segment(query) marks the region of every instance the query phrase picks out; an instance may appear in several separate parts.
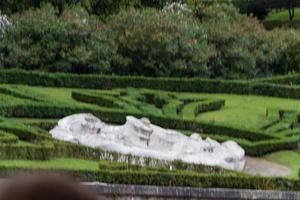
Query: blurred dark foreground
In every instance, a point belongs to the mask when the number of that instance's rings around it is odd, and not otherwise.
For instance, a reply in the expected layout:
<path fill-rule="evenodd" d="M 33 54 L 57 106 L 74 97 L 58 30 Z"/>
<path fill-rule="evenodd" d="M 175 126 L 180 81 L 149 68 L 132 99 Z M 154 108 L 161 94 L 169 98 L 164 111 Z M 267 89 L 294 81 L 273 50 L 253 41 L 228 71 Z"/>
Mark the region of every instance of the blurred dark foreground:
<path fill-rule="evenodd" d="M 17 175 L 17 178 L 4 179 L 0 179 L 0 200 L 103 200 L 132 200 L 136 199 L 141 200 L 146 200 L 150 199 L 155 200 L 187 199 L 216 200 L 247 200 L 251 199 L 262 200 L 300 200 L 300 191 L 277 191 L 255 190 L 228 188 L 207 188 L 185 187 L 138 185 L 111 184 L 96 182 L 80 183 L 69 177 L 61 174 L 43 173 L 44 172 L 36 174 Z"/>
<path fill-rule="evenodd" d="M 96 196 L 90 191 L 84 189 L 75 181 L 69 178 L 54 174 L 39 174 L 37 175 L 32 175 L 20 176 L 16 178 L 8 179 L 1 181 L 0 199 L 3 200 L 97 200 Z"/>

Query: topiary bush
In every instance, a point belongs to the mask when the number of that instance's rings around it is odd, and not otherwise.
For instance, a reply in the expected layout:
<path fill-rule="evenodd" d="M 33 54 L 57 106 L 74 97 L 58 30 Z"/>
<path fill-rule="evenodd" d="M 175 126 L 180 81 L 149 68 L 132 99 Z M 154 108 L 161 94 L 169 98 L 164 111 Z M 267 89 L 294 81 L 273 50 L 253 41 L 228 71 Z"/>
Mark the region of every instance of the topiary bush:
<path fill-rule="evenodd" d="M 142 75 L 155 76 L 198 76 L 205 77 L 209 76 L 210 72 L 207 64 L 208 60 L 214 52 L 212 46 L 207 43 L 207 32 L 200 26 L 198 26 L 199 22 L 191 13 L 183 11 L 175 12 L 169 9 L 162 10 L 148 9 L 138 10 L 132 9 L 128 11 L 122 11 L 113 17 L 109 24 L 112 30 L 114 39 L 118 48 L 118 52 L 121 57 L 113 67 L 113 72 L 120 74 Z"/>
<path fill-rule="evenodd" d="M 49 4 L 44 6 L 40 9 L 27 11 L 21 14 L 17 14 L 11 17 L 12 25 L 6 29 L 6 36 L 0 44 L 0 56 L 1 62 L 4 68 L 19 67 L 30 70 L 35 69 L 40 69 L 48 71 L 58 71 L 82 73 L 91 72 L 107 72 L 110 68 L 110 61 L 114 55 L 114 49 L 113 44 L 108 39 L 105 25 L 95 18 L 91 17 L 83 8 L 75 6 L 70 7 L 63 12 L 60 17 L 57 17 L 57 11 Z"/>

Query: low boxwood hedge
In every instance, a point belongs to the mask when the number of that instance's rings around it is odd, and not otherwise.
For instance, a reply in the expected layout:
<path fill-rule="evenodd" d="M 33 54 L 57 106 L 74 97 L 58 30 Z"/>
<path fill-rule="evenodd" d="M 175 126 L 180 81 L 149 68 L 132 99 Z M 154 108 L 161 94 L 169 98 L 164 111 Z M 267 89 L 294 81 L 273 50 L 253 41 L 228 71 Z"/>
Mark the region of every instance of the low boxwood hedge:
<path fill-rule="evenodd" d="M 15 144 L 0 144 L 0 159 L 14 159 L 35 160 L 47 160 L 51 158 L 52 157 L 54 148 L 52 143 L 48 141 L 42 141 L 41 143 L 37 144 L 31 144 L 27 143 L 19 142 Z"/>
<path fill-rule="evenodd" d="M 161 78 L 147 77 L 125 76 L 93 75 L 66 74 L 62 73 L 50 73 L 34 71 L 27 71 L 16 69 L 11 70 L 0 70 L 0 83 L 4 83 L 23 84 L 40 86 L 59 87 L 92 88 L 90 89 L 105 89 L 131 87 L 156 89 L 185 92 L 196 92 L 219 93 L 248 94 L 293 98 L 299 99 L 300 97 L 299 93 L 300 89 L 299 87 L 289 86 L 284 87 L 276 84 L 270 84 L 264 83 L 273 79 L 259 79 L 247 81 L 241 80 L 229 80 L 211 79 L 189 78 Z"/>
<path fill-rule="evenodd" d="M 146 185 L 169 186 L 199 187 L 204 188 L 228 188 L 251 189 L 275 190 L 296 191 L 300 191 L 300 180 L 289 179 L 276 177 L 272 178 L 237 174 L 233 173 L 221 174 L 198 173 L 186 171 L 166 171 L 144 170 L 101 170 L 97 171 L 85 170 L 70 170 L 59 169 L 55 170 L 50 170 L 66 174 L 79 178 L 82 181 L 98 181 L 113 184 L 127 184 Z M 42 171 L 46 171 L 43 169 L 33 169 L 21 167 L 8 167 L 0 166 L 0 176 L 5 177 L 9 176 L 17 172 L 32 173 L 37 170 Z"/>

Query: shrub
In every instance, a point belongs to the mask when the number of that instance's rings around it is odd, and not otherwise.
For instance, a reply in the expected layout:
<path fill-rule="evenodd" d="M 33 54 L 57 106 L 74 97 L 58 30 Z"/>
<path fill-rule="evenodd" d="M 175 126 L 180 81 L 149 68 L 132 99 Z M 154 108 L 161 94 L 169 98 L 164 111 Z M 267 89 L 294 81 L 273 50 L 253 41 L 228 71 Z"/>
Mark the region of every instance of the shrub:
<path fill-rule="evenodd" d="M 190 13 L 184 12 L 174 12 L 168 9 L 163 11 L 152 9 L 146 9 L 138 10 L 132 9 L 128 11 L 122 11 L 110 21 L 110 26 L 114 35 L 114 39 L 118 47 L 118 52 L 122 58 L 118 62 L 113 69 L 114 73 L 123 74 L 157 76 L 196 76 L 207 77 L 209 74 L 209 70 L 206 64 L 208 60 L 213 53 L 213 49 L 206 41 L 207 35 L 205 30 L 200 26 L 198 26 L 198 21 Z"/>
<path fill-rule="evenodd" d="M 2 14 L 1 9 L 0 12 L 0 39 L 2 38 L 5 31 L 6 26 L 10 23 L 9 22 L 6 16 L 7 15 Z"/>
<path fill-rule="evenodd" d="M 50 4 L 57 9 L 58 9 L 60 13 L 69 5 L 81 4 L 82 6 L 87 7 L 88 7 L 89 4 L 89 0 L 85 1 L 75 0 L 6 0 L 4 1 L 0 1 L 0 6 L 6 14 L 9 14 L 20 13 L 33 8 L 40 8 L 42 4 L 48 3 Z"/>
<path fill-rule="evenodd" d="M 300 70 L 300 41 L 297 41 L 293 43 L 295 44 L 290 45 L 290 47 L 286 49 L 283 54 L 281 64 L 282 62 L 282 72 L 286 73 L 289 72 L 294 71 L 299 72 Z"/>
<path fill-rule="evenodd" d="M 143 185 L 170 186 L 198 187 L 201 188 L 231 188 L 250 189 L 273 190 L 298 191 L 300 187 L 300 181 L 298 180 L 278 177 L 267 177 L 244 175 L 233 173 L 221 174 L 198 173 L 183 171 L 158 171 L 146 169 L 140 171 L 112 169 L 95 171 L 87 170 L 62 170 L 55 169 L 60 172 L 78 178 L 82 181 L 97 181 L 112 184 L 124 184 Z M 0 166 L 0 175 L 3 176 L 8 177 L 17 172 L 21 172 L 26 174 L 38 170 L 37 168 L 17 167 L 19 166 L 10 167 Z"/>
<path fill-rule="evenodd" d="M 110 60 L 113 56 L 114 49 L 112 43 L 108 42 L 105 26 L 96 19 L 89 16 L 81 7 L 70 7 L 64 11 L 58 19 L 56 11 L 51 5 L 47 5 L 37 10 L 29 10 L 22 14 L 17 14 L 11 17 L 12 25 L 7 30 L 7 34 L 0 45 L 0 51 L 3 67 L 8 68 L 17 66 L 26 69 L 41 69 L 49 71 L 58 71 L 83 73 L 88 72 L 105 72 L 109 70 L 110 66 Z"/>
<path fill-rule="evenodd" d="M 279 30 L 268 31 L 254 18 L 243 15 L 230 3 L 188 0 L 182 1 L 188 4 L 174 3 L 176 0 L 154 0 L 150 1 L 138 0 L 133 1 L 121 0 L 92 0 L 81 1 L 75 0 L 65 0 L 61 1 L 51 0 L 50 4 L 44 5 L 44 0 L 37 3 L 30 1 L 19 3 L 13 10 L 26 12 L 13 15 L 10 20 L 12 25 L 6 28 L 6 36 L 0 41 L 0 65 L 5 68 L 17 67 L 29 70 L 38 69 L 49 71 L 84 73 L 97 73 L 156 76 L 188 76 L 234 78 L 248 78 L 299 71 L 298 67 L 297 44 L 300 40 L 299 33 L 295 31 Z M 15 0 L 10 0 L 6 3 L 0 2 L 4 10 L 14 5 Z M 101 23 L 97 17 L 89 15 L 92 13 L 104 16 L 107 24 Z M 116 14 L 107 20 L 106 15 Z M 40 9 L 33 10 L 32 7 L 39 7 L 43 5 Z M 144 6 L 155 8 L 138 9 Z"/>
<path fill-rule="evenodd" d="M 267 75 L 272 71 L 271 66 L 276 58 L 277 55 L 272 54 L 274 48 L 273 44 L 274 40 L 260 23 L 254 18 L 240 14 L 236 8 L 233 5 L 229 4 L 214 3 L 209 5 L 200 4 L 194 7 L 195 13 L 201 20 L 208 33 L 208 42 L 214 46 L 216 50 L 216 55 L 210 59 L 209 66 L 211 67 L 212 77 L 239 78 L 252 78 L 258 76 Z"/>

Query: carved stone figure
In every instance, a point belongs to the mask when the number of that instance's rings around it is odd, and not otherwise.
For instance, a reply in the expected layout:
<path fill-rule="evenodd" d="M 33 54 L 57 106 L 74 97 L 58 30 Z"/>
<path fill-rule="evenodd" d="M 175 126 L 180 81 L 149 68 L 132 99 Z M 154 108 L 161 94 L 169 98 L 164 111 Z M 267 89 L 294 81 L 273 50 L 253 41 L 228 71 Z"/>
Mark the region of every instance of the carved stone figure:
<path fill-rule="evenodd" d="M 154 125 L 146 118 L 138 119 L 132 116 L 126 116 L 126 124 L 118 126 L 107 124 L 102 121 L 91 114 L 75 114 L 59 120 L 58 125 L 53 129 L 50 132 L 54 138 L 66 141 L 77 143 L 95 148 L 98 147 L 105 150 L 145 157 L 150 157 L 165 160 L 181 160 L 188 163 L 195 163 L 209 165 L 215 165 L 234 170 L 243 170 L 245 163 L 245 152 L 235 141 L 228 141 L 220 144 L 216 141 L 209 138 L 203 140 L 199 134 L 195 133 L 189 137 L 177 131 L 164 128 Z"/>

